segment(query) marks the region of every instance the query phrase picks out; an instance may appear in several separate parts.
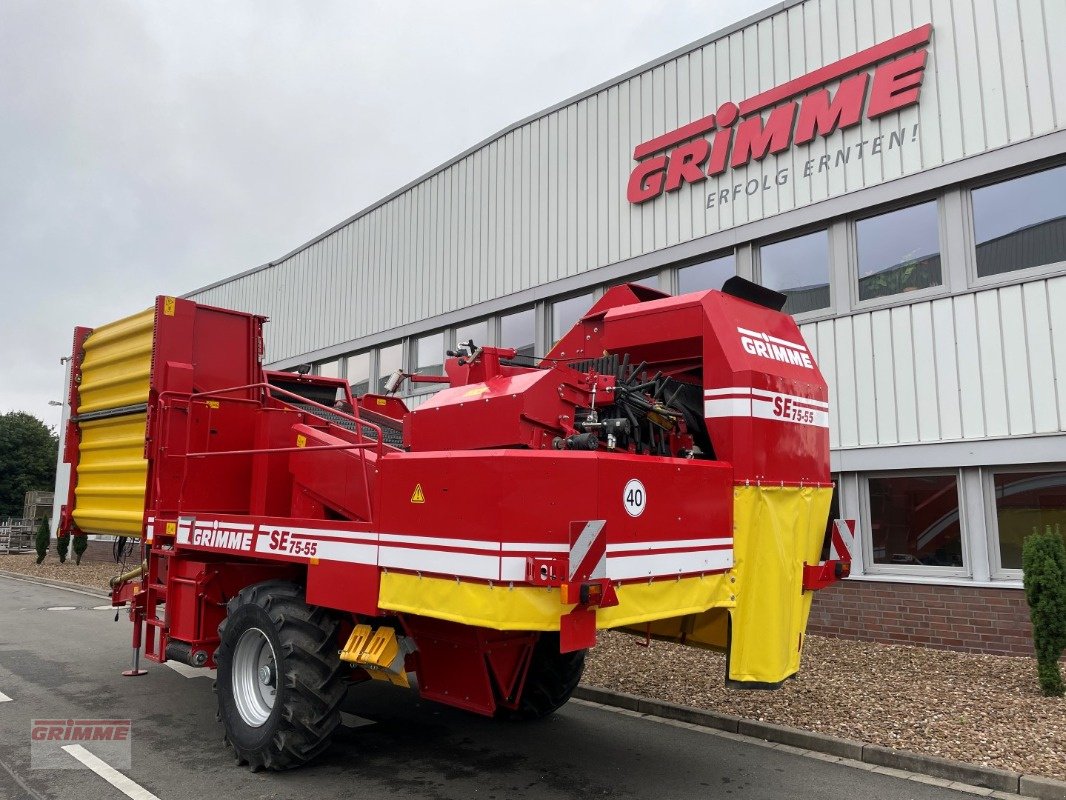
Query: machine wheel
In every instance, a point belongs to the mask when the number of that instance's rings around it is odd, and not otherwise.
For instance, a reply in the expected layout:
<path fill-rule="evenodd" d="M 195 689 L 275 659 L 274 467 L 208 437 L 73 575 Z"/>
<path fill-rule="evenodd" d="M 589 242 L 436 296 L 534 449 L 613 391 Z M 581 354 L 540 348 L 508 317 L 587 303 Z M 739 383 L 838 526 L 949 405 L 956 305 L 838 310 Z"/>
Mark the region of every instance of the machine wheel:
<path fill-rule="evenodd" d="M 327 748 L 340 719 L 339 707 L 346 693 L 345 673 L 338 655 L 338 620 L 325 609 L 306 605 L 302 588 L 285 581 L 270 581 L 247 587 L 228 603 L 226 619 L 219 625 L 220 644 L 216 652 L 218 717 L 225 727 L 225 742 L 234 750 L 238 764 L 247 764 L 252 771 L 290 769 L 313 759 Z"/>
<path fill-rule="evenodd" d="M 583 650 L 566 653 L 559 653 L 559 635 L 555 633 L 542 633 L 536 643 L 519 706 L 513 710 L 503 710 L 500 715 L 511 720 L 531 720 L 543 718 L 553 713 L 565 704 L 578 684 L 583 673 L 587 651 Z"/>

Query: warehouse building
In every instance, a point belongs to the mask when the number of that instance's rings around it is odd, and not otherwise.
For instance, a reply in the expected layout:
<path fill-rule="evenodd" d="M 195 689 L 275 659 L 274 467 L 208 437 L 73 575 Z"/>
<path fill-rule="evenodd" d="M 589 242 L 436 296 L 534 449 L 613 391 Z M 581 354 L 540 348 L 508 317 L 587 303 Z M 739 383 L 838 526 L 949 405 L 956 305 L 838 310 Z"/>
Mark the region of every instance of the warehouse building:
<path fill-rule="evenodd" d="M 672 293 L 718 287 L 735 273 L 782 291 L 831 387 L 830 432 L 838 514 L 858 520 L 858 556 L 851 580 L 819 596 L 812 617 L 812 631 L 992 652 L 1027 652 L 1031 646 L 1021 582 L 1021 541 L 1035 525 L 1066 522 L 1066 67 L 1050 32 L 1066 30 L 1066 4 L 1034 0 L 1006 3 L 960 0 L 809 0 L 781 4 L 507 128 L 278 260 L 191 293 L 196 301 L 268 314 L 267 360 L 281 369 L 310 361 L 321 374 L 346 377 L 356 391 L 377 390 L 397 367 L 435 373 L 458 339 L 515 347 L 527 355 L 544 354 L 608 286 L 631 280 Z M 433 387 L 409 383 L 408 406 L 417 405 Z"/>

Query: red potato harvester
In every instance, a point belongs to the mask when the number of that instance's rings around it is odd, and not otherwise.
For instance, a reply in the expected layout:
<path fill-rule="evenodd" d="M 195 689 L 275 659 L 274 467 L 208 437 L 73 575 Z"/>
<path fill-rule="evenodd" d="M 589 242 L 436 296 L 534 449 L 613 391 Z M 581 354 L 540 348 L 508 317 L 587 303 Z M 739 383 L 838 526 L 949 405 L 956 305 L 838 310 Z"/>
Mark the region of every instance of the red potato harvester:
<path fill-rule="evenodd" d="M 735 277 L 723 289 L 673 297 L 635 284 L 612 287 L 538 363 L 523 363 L 513 350 L 466 343 L 446 361 L 444 376 L 394 374 L 387 394 L 353 397 L 344 380 L 263 369 L 263 317 L 162 296 L 143 313 L 94 329 L 75 329 L 65 455 L 72 474 L 60 535 L 113 534 L 141 538 L 142 564 L 112 581 L 113 604 L 130 606 L 136 675 L 140 658 L 217 668 L 217 702 L 229 745 L 252 768 L 286 769 L 306 762 L 328 746 L 348 686 L 369 679 L 416 687 L 422 697 L 489 716 L 536 719 L 561 707 L 576 686 L 598 629 L 616 628 L 726 652 L 728 684 L 771 689 L 798 671 L 812 591 L 848 574 L 851 528 L 837 524 L 830 561 L 819 561 L 831 498 L 827 387 L 792 318 L 780 312 L 783 296 Z M 393 393 L 404 379 L 445 384 L 428 401 L 411 411 Z"/>

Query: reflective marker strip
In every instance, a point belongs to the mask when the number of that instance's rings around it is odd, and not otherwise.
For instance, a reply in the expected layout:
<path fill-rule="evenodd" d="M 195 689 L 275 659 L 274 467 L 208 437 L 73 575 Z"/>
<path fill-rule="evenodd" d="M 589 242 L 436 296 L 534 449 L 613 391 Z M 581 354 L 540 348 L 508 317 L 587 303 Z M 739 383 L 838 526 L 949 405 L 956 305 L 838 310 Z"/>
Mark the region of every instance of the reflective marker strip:
<path fill-rule="evenodd" d="M 830 550 L 830 560 L 852 561 L 855 542 L 855 534 L 854 530 L 855 520 L 836 519 L 834 523 L 834 527 L 831 535 Z"/>
<path fill-rule="evenodd" d="M 65 745 L 62 749 L 86 766 L 132 800 L 161 800 L 156 795 L 145 789 L 131 779 L 116 770 L 101 759 L 80 745 Z"/>
<path fill-rule="evenodd" d="M 580 572 L 588 575 L 589 579 L 600 579 L 606 577 L 606 538 L 604 534 L 605 520 L 592 520 L 587 523 L 570 549 L 569 562 L 569 580 L 573 581 Z"/>

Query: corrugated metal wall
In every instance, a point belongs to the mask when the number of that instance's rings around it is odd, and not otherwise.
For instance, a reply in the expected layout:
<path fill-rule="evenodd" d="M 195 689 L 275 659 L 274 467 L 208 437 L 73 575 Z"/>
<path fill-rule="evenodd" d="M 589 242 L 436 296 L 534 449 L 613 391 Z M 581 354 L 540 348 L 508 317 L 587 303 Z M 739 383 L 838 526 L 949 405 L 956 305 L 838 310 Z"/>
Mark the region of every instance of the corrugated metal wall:
<path fill-rule="evenodd" d="M 838 448 L 1060 432 L 1066 429 L 1066 283 L 1066 276 L 836 318 L 800 327 L 831 388 L 831 447 Z"/>
<path fill-rule="evenodd" d="M 1049 32 L 1066 30 L 1066 4 L 1059 0 L 809 0 L 512 130 L 277 265 L 191 295 L 199 301 L 268 314 L 268 359 L 276 361 L 495 298 L 945 163 L 1066 127 L 1066 59 L 1056 56 Z M 703 199 L 718 183 L 689 186 L 642 206 L 629 206 L 625 194 L 634 145 L 712 112 L 724 100 L 741 100 L 929 21 L 933 36 L 920 105 L 723 175 L 721 187 L 788 168 L 792 179 L 780 187 L 707 210 Z M 908 132 L 902 145 L 805 179 L 799 177 L 807 159 L 901 128 Z M 874 419 L 877 436 L 910 436 L 913 423 Z M 894 335 L 897 317 L 924 313 L 904 311 L 869 316 L 872 336 L 874 324 Z M 845 435 L 869 436 L 869 429 L 856 421 Z M 937 416 L 935 426 L 950 434 L 954 421 Z M 995 416 L 995 399 L 982 403 L 983 417 Z M 919 435 L 931 431 L 928 415 Z"/>

